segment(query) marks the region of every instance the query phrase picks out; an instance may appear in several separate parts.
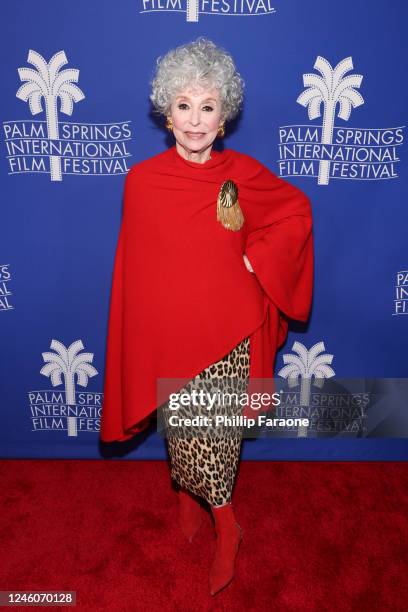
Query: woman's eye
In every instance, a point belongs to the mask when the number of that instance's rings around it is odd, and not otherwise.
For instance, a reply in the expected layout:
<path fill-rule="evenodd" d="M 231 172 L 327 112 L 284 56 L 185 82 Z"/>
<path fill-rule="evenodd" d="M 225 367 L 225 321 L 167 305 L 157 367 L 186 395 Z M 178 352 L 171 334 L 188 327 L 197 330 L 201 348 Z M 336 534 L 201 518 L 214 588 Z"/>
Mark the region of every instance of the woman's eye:
<path fill-rule="evenodd" d="M 185 108 L 189 106 L 185 103 L 179 103 L 178 106 L 178 108 L 183 110 Z M 213 112 L 213 107 L 209 106 L 211 105 L 207 105 L 202 108 L 207 109 L 211 112 L 212 110 Z"/>

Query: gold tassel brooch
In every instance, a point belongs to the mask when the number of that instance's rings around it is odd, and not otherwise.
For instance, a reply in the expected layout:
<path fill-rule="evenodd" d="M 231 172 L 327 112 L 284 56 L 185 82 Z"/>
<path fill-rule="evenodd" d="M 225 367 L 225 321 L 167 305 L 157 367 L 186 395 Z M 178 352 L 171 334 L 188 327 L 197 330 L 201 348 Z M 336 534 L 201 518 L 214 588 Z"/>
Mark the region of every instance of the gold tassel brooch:
<path fill-rule="evenodd" d="M 222 185 L 219 192 L 217 202 L 217 220 L 227 229 L 234 231 L 238 231 L 242 226 L 244 222 L 244 217 L 238 201 L 238 187 L 232 180 L 228 179 Z"/>

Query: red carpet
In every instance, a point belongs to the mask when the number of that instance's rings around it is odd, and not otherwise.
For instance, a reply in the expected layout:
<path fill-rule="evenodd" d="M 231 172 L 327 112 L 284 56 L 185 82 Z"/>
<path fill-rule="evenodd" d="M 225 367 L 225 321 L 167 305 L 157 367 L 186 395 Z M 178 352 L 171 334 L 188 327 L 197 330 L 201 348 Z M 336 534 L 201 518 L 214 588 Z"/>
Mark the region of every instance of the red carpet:
<path fill-rule="evenodd" d="M 210 514 L 192 545 L 185 541 L 177 525 L 177 499 L 171 484 L 168 465 L 162 461 L 47 460 L 2 460 L 1 465 L 1 549 L 0 590 L 69 590 L 78 592 L 76 610 L 139 611 L 195 610 L 323 611 L 400 611 L 407 609 L 408 470 L 405 462 L 241 462 L 233 499 L 237 518 L 245 532 L 237 561 L 236 578 L 227 589 L 212 598 L 208 591 L 208 573 L 215 544 Z"/>

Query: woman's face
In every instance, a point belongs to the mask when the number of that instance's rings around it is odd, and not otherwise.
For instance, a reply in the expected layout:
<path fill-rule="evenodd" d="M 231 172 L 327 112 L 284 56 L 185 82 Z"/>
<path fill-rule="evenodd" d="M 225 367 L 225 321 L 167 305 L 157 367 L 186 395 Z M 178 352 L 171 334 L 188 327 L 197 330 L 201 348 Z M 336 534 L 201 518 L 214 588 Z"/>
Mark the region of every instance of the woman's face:
<path fill-rule="evenodd" d="M 173 124 L 173 132 L 177 142 L 183 148 L 189 153 L 200 153 L 211 147 L 213 142 L 216 137 L 221 120 L 221 102 L 218 89 L 209 89 L 189 87 L 177 94 L 171 105 L 170 114 Z"/>

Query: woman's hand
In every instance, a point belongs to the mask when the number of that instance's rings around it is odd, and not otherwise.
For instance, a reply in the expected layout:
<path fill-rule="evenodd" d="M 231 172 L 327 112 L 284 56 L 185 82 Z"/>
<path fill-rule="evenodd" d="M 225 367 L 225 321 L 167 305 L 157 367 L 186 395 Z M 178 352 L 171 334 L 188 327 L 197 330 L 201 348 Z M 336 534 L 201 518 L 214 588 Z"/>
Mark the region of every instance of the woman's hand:
<path fill-rule="evenodd" d="M 243 256 L 243 257 L 245 264 L 247 268 L 250 272 L 254 273 L 254 271 L 249 260 L 246 255 L 245 253 Z"/>

